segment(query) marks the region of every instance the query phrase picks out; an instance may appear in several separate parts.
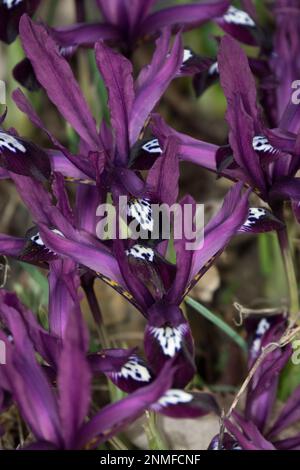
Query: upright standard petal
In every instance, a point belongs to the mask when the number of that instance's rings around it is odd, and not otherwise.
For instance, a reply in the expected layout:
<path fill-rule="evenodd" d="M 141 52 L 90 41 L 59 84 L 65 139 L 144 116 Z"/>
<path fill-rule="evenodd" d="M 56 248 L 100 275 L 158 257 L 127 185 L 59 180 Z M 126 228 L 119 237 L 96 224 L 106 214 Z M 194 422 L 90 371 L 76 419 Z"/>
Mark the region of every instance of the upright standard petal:
<path fill-rule="evenodd" d="M 59 362 L 58 375 L 57 379 L 59 394 L 59 410 L 65 449 L 72 449 L 76 448 L 76 440 L 80 429 L 83 424 L 88 412 L 91 396 L 91 371 L 86 356 L 87 340 L 87 330 L 80 311 L 77 305 L 73 311 L 73 315 L 69 316 L 61 354 Z"/>
<path fill-rule="evenodd" d="M 179 70 L 182 63 L 183 50 L 179 33 L 175 39 L 174 44 L 169 54 L 168 51 L 168 45 L 170 36 L 170 32 L 165 30 L 156 43 L 156 49 L 151 62 L 146 68 L 142 70 L 138 79 L 135 97 L 130 116 L 130 120 L 129 137 L 131 146 L 135 143 L 143 127 L 148 116 L 167 88 L 169 84 L 176 75 Z"/>
<path fill-rule="evenodd" d="M 118 150 L 118 159 L 125 164 L 128 158 L 129 147 L 128 134 L 130 115 L 132 108 L 134 97 L 132 70 L 132 65 L 126 58 L 109 48 L 102 42 L 98 42 L 95 48 L 96 58 L 98 67 L 107 87 L 109 104 L 112 126 L 115 132 L 116 145 Z"/>
<path fill-rule="evenodd" d="M 49 325 L 51 333 L 62 339 L 65 337 L 67 326 L 70 318 L 73 314 L 75 308 L 78 308 L 79 302 L 77 291 L 79 287 L 79 280 L 75 264 L 72 260 L 66 259 L 58 259 L 50 263 L 49 282 L 49 288 L 50 292 L 49 299 Z"/>
<path fill-rule="evenodd" d="M 247 218 L 248 208 L 248 203 L 249 191 L 242 194 L 242 184 L 238 183 L 232 188 L 226 196 L 222 207 L 216 216 L 212 218 L 205 228 L 204 233 L 203 245 L 194 251 L 193 262 L 190 274 L 190 283 L 188 290 L 210 266 L 212 262 L 225 248 L 231 239 L 237 232 Z"/>
<path fill-rule="evenodd" d="M 45 89 L 50 99 L 56 106 L 64 117 L 72 126 L 85 142 L 93 149 L 97 149 L 100 144 L 95 122 L 67 61 L 59 54 L 58 47 L 54 41 L 43 26 L 36 24 L 25 14 L 20 21 L 20 33 L 24 49 L 32 64 L 38 80 Z"/>
<path fill-rule="evenodd" d="M 256 188 L 264 195 L 266 190 L 264 177 L 258 156 L 254 149 L 252 144 L 254 136 L 260 133 L 260 117 L 256 102 L 256 91 L 255 82 L 250 69 L 246 55 L 236 41 L 228 36 L 225 36 L 221 41 L 218 59 L 221 83 L 228 104 L 226 116 L 230 129 L 229 139 L 230 145 L 234 153 L 234 159 L 247 175 L 250 185 Z"/>

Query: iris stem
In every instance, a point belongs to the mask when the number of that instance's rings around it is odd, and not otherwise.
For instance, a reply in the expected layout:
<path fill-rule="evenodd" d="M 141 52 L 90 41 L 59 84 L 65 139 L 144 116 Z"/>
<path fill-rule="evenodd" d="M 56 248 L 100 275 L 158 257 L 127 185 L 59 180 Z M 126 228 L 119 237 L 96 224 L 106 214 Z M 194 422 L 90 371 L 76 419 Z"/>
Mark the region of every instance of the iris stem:
<path fill-rule="evenodd" d="M 168 450 L 168 447 L 165 441 L 158 428 L 157 423 L 157 417 L 155 413 L 150 411 L 146 411 L 147 422 L 144 427 L 147 437 L 150 451 L 151 450 Z"/>

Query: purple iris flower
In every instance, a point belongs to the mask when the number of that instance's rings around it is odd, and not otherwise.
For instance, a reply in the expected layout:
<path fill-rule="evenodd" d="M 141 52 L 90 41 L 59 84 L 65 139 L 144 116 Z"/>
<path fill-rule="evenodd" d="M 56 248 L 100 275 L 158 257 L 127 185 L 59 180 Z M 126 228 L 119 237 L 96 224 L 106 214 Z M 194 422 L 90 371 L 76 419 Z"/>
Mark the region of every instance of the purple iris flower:
<path fill-rule="evenodd" d="M 143 359 L 137 355 L 135 349 L 108 349 L 89 356 L 89 361 L 94 374 L 104 373 L 114 384 L 126 393 L 131 393 L 143 388 L 153 382 L 157 376 Z M 187 392 L 181 389 L 175 388 L 171 388 L 152 408 L 153 410 L 167 416 L 174 417 L 196 418 L 211 412 L 219 414 L 220 410 L 218 405 L 214 398 L 211 394 L 203 392 Z"/>
<path fill-rule="evenodd" d="M 163 363 L 177 355 L 176 363 L 183 371 L 175 377 L 176 386 L 184 386 L 194 375 L 193 344 L 189 327 L 179 307 L 185 296 L 193 286 L 206 271 L 214 260 L 223 250 L 234 234 L 255 222 L 248 220 L 248 193 L 241 194 L 241 186 L 237 185 L 228 193 L 222 208 L 206 227 L 204 233 L 204 243 L 201 249 L 191 251 L 186 248 L 187 239 L 175 240 L 176 266 L 170 263 L 164 258 L 165 251 L 164 242 L 155 248 L 139 241 L 121 240 L 114 241 L 112 251 L 100 249 L 103 244 L 96 240 L 88 239 L 83 244 L 77 236 L 59 236 L 40 223 L 40 232 L 46 246 L 58 254 L 69 257 L 79 264 L 87 267 L 136 306 L 147 319 L 147 325 L 145 335 L 145 350 L 150 366 L 157 374 Z M 188 197 L 181 201 L 182 206 L 186 203 L 194 204 L 192 198 Z"/>
<path fill-rule="evenodd" d="M 167 27 L 171 28 L 176 31 L 180 28 L 189 29 L 197 27 L 206 21 L 224 16 L 230 5 L 230 1 L 226 0 L 213 0 L 201 2 L 192 2 L 182 5 L 176 5 L 151 11 L 155 5 L 159 7 L 160 2 L 156 0 L 112 0 L 108 2 L 104 0 L 97 0 L 98 7 L 104 19 L 102 23 L 81 23 L 66 27 L 52 30 L 52 34 L 59 44 L 64 47 L 77 46 L 83 45 L 88 46 L 92 45 L 100 39 L 120 44 L 128 53 L 133 48 L 139 40 L 155 36 L 159 33 L 162 28 Z M 230 20 L 228 16 L 228 22 L 234 23 L 233 14 Z"/>
<path fill-rule="evenodd" d="M 58 150 L 49 154 L 52 160 L 52 168 L 68 177 L 95 182 L 100 186 L 100 199 L 106 200 L 107 188 L 114 193 L 138 196 L 144 183 L 135 170 L 130 168 L 133 163 L 137 169 L 137 153 L 159 156 L 162 150 L 158 147 L 155 152 L 138 140 L 143 129 L 149 114 L 181 67 L 183 54 L 180 37 L 176 37 L 173 47 L 169 49 L 170 33 L 166 30 L 158 40 L 156 49 L 151 64 L 143 69 L 134 84 L 132 74 L 132 67 L 129 61 L 100 42 L 96 46 L 96 57 L 99 69 L 105 81 L 108 90 L 111 121 L 114 133 L 103 123 L 99 132 L 67 62 L 58 52 L 56 44 L 44 28 L 31 22 L 28 17 L 22 17 L 20 31 L 25 50 L 33 66 L 38 79 L 50 98 L 81 138 L 80 155 L 74 157 L 47 132 L 52 141 Z M 34 123 L 45 130 L 44 126 L 19 90 L 13 95 L 21 110 L 25 112 Z"/>
<path fill-rule="evenodd" d="M 299 433 L 291 437 L 285 438 L 280 434 L 299 420 L 300 387 L 295 389 L 274 420 L 271 416 L 276 401 L 279 376 L 291 357 L 292 349 L 290 344 L 282 349 L 276 349 L 267 356 L 255 373 L 248 387 L 244 411 L 234 411 L 230 419 L 225 419 L 225 427 L 230 434 L 225 434 L 225 440 L 220 443 L 217 435 L 209 447 L 215 449 L 221 448 L 227 450 L 235 449 L 254 450 L 295 450 L 300 448 L 300 437 Z M 279 340 L 286 329 L 286 320 L 283 315 L 276 316 L 259 319 L 247 319 L 248 331 L 252 330 L 248 365 L 250 369 L 261 353 L 264 347 Z"/>
<path fill-rule="evenodd" d="M 205 143 L 171 130 L 159 117 L 154 117 L 153 131 L 161 144 L 168 135 L 176 135 L 180 141 L 179 150 L 180 158 L 197 163 L 204 167 L 232 180 L 241 181 L 247 185 L 274 209 L 285 199 L 299 201 L 300 193 L 299 180 L 296 176 L 299 166 L 299 155 L 296 136 L 284 128 L 270 129 L 263 122 L 261 110 L 257 102 L 255 82 L 250 70 L 247 57 L 236 41 L 229 36 L 225 36 L 221 41 L 218 59 L 218 63 L 221 79 L 221 84 L 228 103 L 226 118 L 229 125 L 229 146 L 220 148 L 215 145 Z"/>
<path fill-rule="evenodd" d="M 127 425 L 149 409 L 176 417 L 187 417 L 200 416 L 209 412 L 221 413 L 213 397 L 205 393 L 190 393 L 171 388 L 175 369 L 171 361 L 163 368 L 156 378 L 148 377 L 149 372 L 137 360 L 132 351 L 118 350 L 107 350 L 97 355 L 87 357 L 88 334 L 79 309 L 78 299 L 69 318 L 66 335 L 62 340 L 39 326 L 34 315 L 20 304 L 14 294 L 1 291 L 0 299 L 1 339 L 6 345 L 6 363 L 0 370 L 1 396 L 8 395 L 12 396 L 36 439 L 34 443 L 27 444 L 25 448 L 38 450 L 55 449 L 72 449 L 93 448 L 122 430 Z M 139 388 L 122 400 L 107 406 L 93 416 L 90 415 L 89 408 L 91 397 L 91 381 L 93 373 L 107 373 L 115 383 L 121 385 L 117 377 L 139 381 L 139 372 L 144 380 L 143 387 Z M 39 352 L 42 362 L 38 363 L 34 352 Z"/>

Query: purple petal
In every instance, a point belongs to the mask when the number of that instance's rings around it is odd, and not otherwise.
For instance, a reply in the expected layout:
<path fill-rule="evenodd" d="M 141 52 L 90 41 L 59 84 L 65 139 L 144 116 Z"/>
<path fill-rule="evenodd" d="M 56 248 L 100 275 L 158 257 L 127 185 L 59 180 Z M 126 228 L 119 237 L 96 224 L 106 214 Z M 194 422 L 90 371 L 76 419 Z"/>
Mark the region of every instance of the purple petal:
<path fill-rule="evenodd" d="M 163 305 L 154 305 L 148 312 L 148 316 L 149 320 L 145 330 L 144 343 L 145 352 L 149 364 L 152 370 L 158 374 L 162 367 L 170 358 L 174 358 L 174 363 L 177 367 L 174 377 L 173 387 L 183 387 L 191 380 L 195 373 L 194 354 L 194 349 L 193 340 L 189 326 L 182 314 L 178 306 Z"/>
<path fill-rule="evenodd" d="M 253 207 L 249 209 L 247 219 L 241 227 L 238 232 L 241 233 L 259 233 L 282 229 L 284 226 L 283 222 L 282 222 L 273 215 L 272 212 L 264 208 L 259 208 Z"/>
<path fill-rule="evenodd" d="M 126 162 L 128 157 L 129 145 L 128 138 L 129 118 L 134 98 L 132 70 L 132 65 L 126 58 L 112 50 L 102 42 L 97 42 L 95 49 L 96 59 L 98 67 L 107 87 L 109 104 L 112 126 L 116 134 L 116 143 L 119 154 L 120 161 Z"/>
<path fill-rule="evenodd" d="M 36 361 L 35 355 L 31 345 L 26 335 L 26 329 L 24 332 L 14 336 L 14 346 L 11 359 L 12 363 L 7 364 L 5 372 L 11 384 L 12 393 L 21 413 L 31 429 L 37 439 L 49 441 L 58 446 L 60 445 L 60 431 L 57 404 L 49 383 L 41 368 Z"/>
<path fill-rule="evenodd" d="M 33 143 L 15 135 L 10 132 L 6 132 L 2 130 L 0 132 L 0 163 L 2 167 L 9 171 L 26 176 L 31 176 L 42 181 L 49 179 L 51 172 L 51 168 L 47 153 Z"/>
<path fill-rule="evenodd" d="M 31 21 L 28 16 L 23 16 L 20 22 L 20 33 L 24 49 L 34 68 L 37 78 L 40 83 L 46 90 L 50 100 L 56 105 L 60 112 L 64 117 L 87 143 L 92 148 L 98 148 L 100 144 L 95 122 L 88 108 L 85 100 L 77 83 L 74 78 L 72 70 L 66 60 L 59 54 L 57 46 L 43 26 L 38 25 Z"/>
<path fill-rule="evenodd" d="M 270 197 L 275 200 L 282 199 L 291 199 L 296 201 L 300 201 L 300 178 L 296 177 L 292 178 L 282 178 L 282 180 L 274 183 L 270 192 Z"/>
<path fill-rule="evenodd" d="M 77 307 L 69 317 L 61 354 L 59 362 L 58 376 L 59 402 L 59 410 L 65 446 L 68 449 L 74 449 L 76 445 L 76 440 L 80 427 L 81 427 L 88 412 L 91 396 L 91 371 L 86 356 L 86 342 L 87 330 L 82 318 L 79 308 Z"/>
<path fill-rule="evenodd" d="M 100 40 L 115 40 L 119 39 L 120 35 L 118 30 L 113 25 L 96 23 L 89 23 L 87 24 L 81 23 L 72 25 L 58 28 L 50 30 L 54 39 L 58 42 L 61 47 L 66 47 L 83 45 L 86 46 L 93 47 L 96 42 Z"/>
<path fill-rule="evenodd" d="M 244 450 L 276 450 L 272 443 L 266 440 L 253 423 L 243 420 L 236 412 L 234 416 L 243 432 L 242 434 L 237 426 L 227 419 L 225 421 L 225 425 L 227 429 L 237 440 Z"/>
<path fill-rule="evenodd" d="M 97 441 L 92 444 L 94 446 L 98 443 L 106 440 L 119 432 L 128 424 L 136 419 L 143 414 L 143 412 L 150 408 L 153 403 L 157 402 L 162 395 L 171 387 L 174 370 L 170 362 L 163 367 L 155 381 L 148 385 L 132 393 L 125 398 L 115 403 L 106 406 L 85 425 L 82 428 L 78 446 L 80 448 L 92 441 L 97 436 Z"/>
<path fill-rule="evenodd" d="M 265 182 L 263 173 L 260 165 L 259 158 L 254 149 L 252 142 L 255 135 L 257 135 L 260 124 L 260 119 L 256 103 L 256 91 L 255 82 L 249 66 L 247 56 L 235 40 L 226 35 L 221 41 L 220 49 L 218 59 L 221 82 L 228 104 L 226 117 L 230 127 L 229 142 L 234 154 L 235 160 L 248 176 L 249 182 L 253 187 L 258 187 L 260 191 L 265 192 Z"/>
<path fill-rule="evenodd" d="M 79 287 L 79 280 L 75 263 L 71 260 L 57 260 L 50 263 L 49 284 L 50 293 L 49 298 L 49 322 L 50 332 L 59 338 L 63 339 L 66 333 L 66 329 L 69 322 L 70 317 L 73 313 L 75 307 L 78 306 L 78 296 L 77 291 Z"/>
<path fill-rule="evenodd" d="M 9 235 L 0 234 L 0 251 L 1 255 L 11 256 L 15 257 L 19 256 L 26 243 L 26 238 L 20 238 L 8 236 Z"/>
<path fill-rule="evenodd" d="M 0 292 L 1 312 L 1 319 L 8 329 L 13 339 L 18 335 L 21 327 L 21 332 L 25 326 L 27 331 L 27 335 L 30 339 L 36 351 L 50 364 L 55 367 L 60 351 L 60 344 L 58 338 L 51 335 L 39 325 L 34 314 L 23 306 L 15 295 L 2 289 Z"/>
<path fill-rule="evenodd" d="M 274 442 L 274 445 L 277 450 L 300 450 L 300 438 L 299 433 L 297 436 L 284 439 L 277 441 Z"/>
<path fill-rule="evenodd" d="M 98 353 L 89 355 L 88 358 L 93 373 L 101 373 L 118 372 L 127 361 L 129 360 L 130 356 L 134 355 L 136 351 L 136 348 L 129 349 L 105 349 Z"/>
<path fill-rule="evenodd" d="M 225 0 L 213 0 L 215 1 L 204 2 L 193 4 L 181 5 L 162 9 L 154 13 L 147 17 L 143 24 L 143 34 L 152 33 L 160 29 L 165 26 L 184 26 L 186 29 L 197 26 L 202 23 L 213 18 L 221 15 L 225 12 L 229 5 L 229 1 Z"/>
<path fill-rule="evenodd" d="M 218 213 L 207 225 L 204 230 L 204 240 L 203 244 L 199 249 L 194 251 L 193 264 L 190 274 L 190 283 L 189 290 L 195 282 L 194 278 L 199 279 L 199 275 L 205 272 L 211 264 L 213 259 L 223 251 L 233 236 L 235 235 L 246 219 L 248 210 L 248 192 L 242 193 L 242 184 L 238 183 L 227 193 L 222 207 Z"/>
<path fill-rule="evenodd" d="M 182 63 L 182 57 L 183 53 L 180 35 L 177 35 L 170 53 L 168 53 L 169 48 L 170 32 L 165 30 L 156 43 L 156 49 L 152 59 L 151 63 L 142 70 L 138 78 L 138 86 L 136 90 L 136 95 L 130 115 L 129 137 L 131 146 L 135 143 L 145 123 L 148 116 L 179 70 Z"/>
<path fill-rule="evenodd" d="M 197 418 L 205 415 L 209 413 L 221 414 L 220 408 L 213 395 L 201 392 L 189 392 L 179 389 L 169 389 L 158 401 L 158 402 L 151 406 L 151 409 L 164 415 L 174 418 Z"/>
<path fill-rule="evenodd" d="M 186 250 L 186 240 L 185 236 L 178 239 L 174 239 L 174 246 L 176 253 L 176 266 L 177 266 L 175 278 L 166 296 L 167 300 L 176 304 L 180 304 L 182 297 L 186 290 L 188 283 L 192 266 L 193 258 L 193 250 Z M 195 215 L 195 206 L 196 204 L 193 198 L 189 196 L 185 196 L 179 203 L 183 214 L 185 205 L 189 205 L 192 207 L 191 220 Z M 184 235 L 184 226 L 185 222 L 184 217 L 182 217 L 181 224 L 181 230 Z"/>
<path fill-rule="evenodd" d="M 99 189 L 93 186 L 88 185 L 84 184 L 78 184 L 76 194 L 76 225 L 78 228 L 90 233 L 95 236 L 96 232 L 97 221 L 97 209 L 100 204 L 103 203 L 103 198 L 101 194 L 99 194 Z M 89 206 L 89 210 L 85 209 Z"/>
<path fill-rule="evenodd" d="M 178 155 L 181 160 L 189 161 L 216 172 L 216 153 L 219 147 L 217 145 L 206 143 L 176 131 L 169 127 L 159 115 L 155 114 L 152 117 L 152 123 L 151 127 L 154 135 L 158 138 L 159 142 L 163 146 L 167 137 L 173 135 L 177 137 L 179 142 Z"/>
<path fill-rule="evenodd" d="M 178 149 L 177 139 L 171 136 L 172 137 L 167 138 L 166 147 L 161 157 L 157 159 L 148 173 L 147 178 L 147 190 L 151 195 L 154 200 L 160 203 L 165 203 L 170 206 L 176 202 L 178 196 L 179 186 L 179 162 L 177 157 Z"/>
<path fill-rule="evenodd" d="M 41 233 L 44 243 L 55 252 L 71 258 L 78 263 L 88 267 L 94 271 L 121 285 L 125 285 L 125 283 L 120 273 L 120 272 L 117 260 L 112 256 L 108 250 L 104 249 L 100 243 L 95 241 L 95 245 L 88 244 L 87 239 L 83 242 L 77 235 L 75 239 L 60 236 L 52 232 L 45 226 L 41 226 Z"/>
<path fill-rule="evenodd" d="M 145 362 L 139 357 L 133 353 L 128 357 L 123 359 L 122 363 L 120 364 L 119 368 L 116 367 L 112 370 L 105 373 L 115 385 L 123 391 L 127 393 L 131 393 L 140 388 L 149 384 L 153 380 L 153 375 L 151 371 Z"/>

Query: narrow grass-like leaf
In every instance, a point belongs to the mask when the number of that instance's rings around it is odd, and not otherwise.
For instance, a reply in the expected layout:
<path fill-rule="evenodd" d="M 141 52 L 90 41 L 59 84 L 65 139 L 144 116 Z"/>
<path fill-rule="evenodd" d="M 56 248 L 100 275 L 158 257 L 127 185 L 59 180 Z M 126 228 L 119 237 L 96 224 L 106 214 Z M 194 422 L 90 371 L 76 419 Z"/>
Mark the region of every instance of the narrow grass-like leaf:
<path fill-rule="evenodd" d="M 248 349 L 246 341 L 233 329 L 219 317 L 213 313 L 204 306 L 190 297 L 186 297 L 185 302 L 192 307 L 199 313 L 215 325 L 234 341 L 246 354 Z"/>

